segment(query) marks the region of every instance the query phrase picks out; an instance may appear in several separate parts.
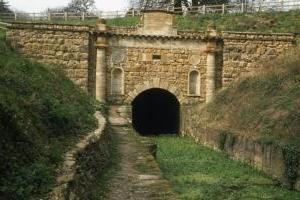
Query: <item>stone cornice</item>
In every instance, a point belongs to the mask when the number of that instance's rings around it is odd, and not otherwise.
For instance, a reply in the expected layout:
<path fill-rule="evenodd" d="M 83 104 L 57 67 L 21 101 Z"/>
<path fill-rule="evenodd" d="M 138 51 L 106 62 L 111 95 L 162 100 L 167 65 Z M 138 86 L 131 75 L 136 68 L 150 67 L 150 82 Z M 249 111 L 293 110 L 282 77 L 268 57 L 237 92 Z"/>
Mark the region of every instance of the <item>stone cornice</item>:
<path fill-rule="evenodd" d="M 251 40 L 270 41 L 289 41 L 293 42 L 295 40 L 295 36 L 297 36 L 293 33 L 266 33 L 248 32 L 234 32 L 224 31 L 222 32 L 221 33 L 221 37 L 226 40 L 226 39 L 243 40 Z"/>
<path fill-rule="evenodd" d="M 204 41 L 213 39 L 214 40 L 249 40 L 272 41 L 287 41 L 294 42 L 296 38 L 296 33 L 268 33 L 248 32 L 244 32 L 224 31 L 220 32 L 219 36 L 215 37 L 211 37 L 205 32 L 201 31 L 187 30 L 181 31 L 179 30 L 177 35 L 158 35 L 136 34 L 136 27 L 128 27 L 130 28 L 122 27 L 108 27 L 108 31 L 99 31 L 95 30 L 95 27 L 86 25 L 62 24 L 35 23 L 21 22 L 9 22 L 7 28 L 10 29 L 20 29 L 43 30 L 59 31 L 80 32 L 88 32 L 94 34 L 98 36 L 103 36 L 130 37 L 138 38 L 155 39 L 187 39 L 204 40 Z"/>
<path fill-rule="evenodd" d="M 8 28 L 11 29 L 23 29 L 42 30 L 63 31 L 78 32 L 89 32 L 91 31 L 93 27 L 91 26 L 80 25 L 66 24 L 54 24 L 40 23 L 16 22 L 10 22 Z"/>
<path fill-rule="evenodd" d="M 94 35 L 95 34 L 98 36 L 105 36 L 112 37 L 110 36 L 123 37 L 130 37 L 137 38 L 154 39 L 191 39 L 202 40 L 206 40 L 207 38 L 207 36 L 203 35 L 194 36 L 188 35 L 154 35 L 140 34 L 124 33 L 120 33 L 110 32 L 108 31 L 104 32 L 94 31 Z"/>

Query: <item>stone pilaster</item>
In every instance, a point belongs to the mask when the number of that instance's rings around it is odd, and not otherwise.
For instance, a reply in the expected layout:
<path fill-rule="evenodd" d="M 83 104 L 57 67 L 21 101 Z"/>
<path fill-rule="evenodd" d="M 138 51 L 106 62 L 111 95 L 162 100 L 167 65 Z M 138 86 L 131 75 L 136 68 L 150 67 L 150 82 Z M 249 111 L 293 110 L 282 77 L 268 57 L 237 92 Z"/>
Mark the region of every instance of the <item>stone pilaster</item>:
<path fill-rule="evenodd" d="M 216 88 L 216 61 L 217 41 L 217 32 L 212 26 L 208 27 L 207 34 L 208 38 L 206 50 L 207 54 L 207 64 L 206 83 L 206 103 L 210 102 L 213 98 Z"/>
<path fill-rule="evenodd" d="M 207 55 L 207 67 L 206 84 L 206 101 L 207 103 L 211 101 L 213 97 L 215 92 L 216 86 L 215 81 L 216 83 L 216 59 L 215 52 L 208 52 Z"/>
<path fill-rule="evenodd" d="M 96 60 L 96 88 L 95 95 L 97 100 L 104 102 L 106 101 L 106 56 L 107 40 L 105 36 L 98 36 L 96 46 L 97 51 Z M 96 26 L 99 31 L 104 32 L 106 31 L 106 25 L 104 20 L 99 20 Z"/>

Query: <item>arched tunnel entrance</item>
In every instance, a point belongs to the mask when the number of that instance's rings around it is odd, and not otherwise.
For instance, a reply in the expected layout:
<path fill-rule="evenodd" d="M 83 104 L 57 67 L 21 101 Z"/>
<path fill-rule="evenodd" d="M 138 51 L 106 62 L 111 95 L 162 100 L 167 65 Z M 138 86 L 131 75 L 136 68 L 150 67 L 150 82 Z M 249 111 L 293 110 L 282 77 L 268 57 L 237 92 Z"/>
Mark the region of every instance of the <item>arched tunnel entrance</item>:
<path fill-rule="evenodd" d="M 141 93 L 133 100 L 132 105 L 132 120 L 133 126 L 137 132 L 143 135 L 149 135 L 172 134 L 179 134 L 180 114 L 180 105 L 177 99 L 173 94 L 166 90 L 157 88 L 153 88 L 145 91 Z"/>

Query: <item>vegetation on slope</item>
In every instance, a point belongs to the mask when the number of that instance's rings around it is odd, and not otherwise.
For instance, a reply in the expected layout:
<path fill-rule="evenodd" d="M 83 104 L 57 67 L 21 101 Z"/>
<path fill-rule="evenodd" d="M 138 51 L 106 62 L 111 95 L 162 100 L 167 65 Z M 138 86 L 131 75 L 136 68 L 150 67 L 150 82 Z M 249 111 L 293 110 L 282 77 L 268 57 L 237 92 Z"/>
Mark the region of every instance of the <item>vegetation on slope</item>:
<path fill-rule="evenodd" d="M 177 16 L 177 25 L 179 30 L 191 30 L 206 31 L 208 25 L 213 23 L 219 31 L 239 31 L 262 32 L 266 32 L 270 33 L 275 32 L 279 33 L 290 32 L 300 33 L 300 9 L 295 11 L 283 12 L 260 13 L 248 14 L 228 14 L 224 15 L 220 14 L 209 14 L 205 15 L 193 16 L 193 15 L 184 17 L 182 16 Z M 107 19 L 107 26 L 134 27 L 138 25 L 139 21 L 139 17 L 123 17 L 117 18 Z M 70 24 L 81 25 L 88 25 L 95 26 L 97 19 L 89 19 L 82 21 L 78 19 L 65 21 L 60 19 L 49 22 L 52 23 Z"/>
<path fill-rule="evenodd" d="M 231 160 L 224 153 L 215 151 L 194 142 L 193 139 L 168 136 L 161 136 L 156 139 L 158 144 L 157 155 L 157 160 L 164 175 L 171 183 L 173 190 L 179 194 L 180 199 L 187 200 L 222 200 L 226 199 L 235 200 L 264 199 L 291 200 L 300 199 L 300 193 L 295 191 L 291 191 L 281 187 L 277 182 L 271 179 L 254 169 L 240 162 Z"/>
<path fill-rule="evenodd" d="M 213 102 L 209 104 L 199 111 L 201 119 L 197 122 L 199 127 L 206 127 L 209 129 L 219 129 L 221 134 L 219 142 L 220 146 L 224 145 L 224 141 L 227 136 L 245 136 L 259 142 L 264 145 L 275 145 L 281 149 L 283 154 L 285 165 L 285 184 L 292 189 L 299 175 L 298 172 L 300 153 L 300 49 L 299 49 L 270 63 L 266 63 L 262 70 L 252 76 L 242 78 L 217 94 Z"/>
<path fill-rule="evenodd" d="M 229 14 L 225 15 L 217 14 L 211 14 L 196 16 L 177 16 L 177 25 L 179 30 L 196 30 L 205 31 L 210 23 L 214 23 L 219 31 L 241 31 L 264 32 L 300 32 L 300 12 L 298 9 L 297 11 L 283 12 L 262 13 L 248 14 Z M 136 26 L 139 21 L 139 17 L 132 18 L 127 17 L 123 18 L 109 19 L 108 21 L 108 25 L 113 26 Z"/>
<path fill-rule="evenodd" d="M 201 124 L 210 127 L 216 127 L 225 128 L 229 130 L 235 130 L 250 135 L 260 137 L 267 137 L 287 142 L 293 142 L 300 141 L 300 49 L 283 56 L 275 61 L 265 64 L 262 70 L 252 76 L 242 78 L 217 94 L 213 102 L 204 108 L 201 115 L 202 119 Z"/>
<path fill-rule="evenodd" d="M 93 115 L 95 111 L 95 102 L 86 94 L 75 86 L 61 71 L 55 69 L 51 70 L 46 69 L 42 65 L 23 58 L 16 54 L 5 42 L 4 38 L 5 34 L 1 32 L 0 45 L 0 164 L 0 199 L 37 199 L 47 193 L 51 188 L 54 181 L 55 169 L 62 160 L 62 155 L 77 138 L 80 134 L 85 133 L 95 127 L 96 121 Z"/>
<path fill-rule="evenodd" d="M 212 14 L 196 17 L 191 16 L 185 18 L 181 17 L 177 17 L 177 24 L 180 29 L 189 29 L 200 30 L 205 31 L 210 23 L 214 23 L 219 31 L 240 31 L 263 32 L 300 32 L 300 10 L 296 10 L 298 11 L 280 12 L 263 13 L 245 14 L 226 15 L 216 14 Z"/>

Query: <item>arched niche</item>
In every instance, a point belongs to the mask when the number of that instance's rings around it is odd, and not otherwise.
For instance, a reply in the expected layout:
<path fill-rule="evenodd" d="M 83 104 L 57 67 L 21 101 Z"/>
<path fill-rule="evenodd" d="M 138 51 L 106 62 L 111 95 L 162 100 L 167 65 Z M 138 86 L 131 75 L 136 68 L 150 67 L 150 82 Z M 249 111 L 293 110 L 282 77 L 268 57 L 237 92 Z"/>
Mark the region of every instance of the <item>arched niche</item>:
<path fill-rule="evenodd" d="M 122 68 L 113 68 L 111 72 L 111 94 L 117 95 L 121 95 L 124 94 L 124 72 Z"/>
<path fill-rule="evenodd" d="M 191 95 L 200 96 L 201 81 L 200 72 L 197 70 L 192 70 L 189 72 L 188 79 L 188 94 Z"/>

